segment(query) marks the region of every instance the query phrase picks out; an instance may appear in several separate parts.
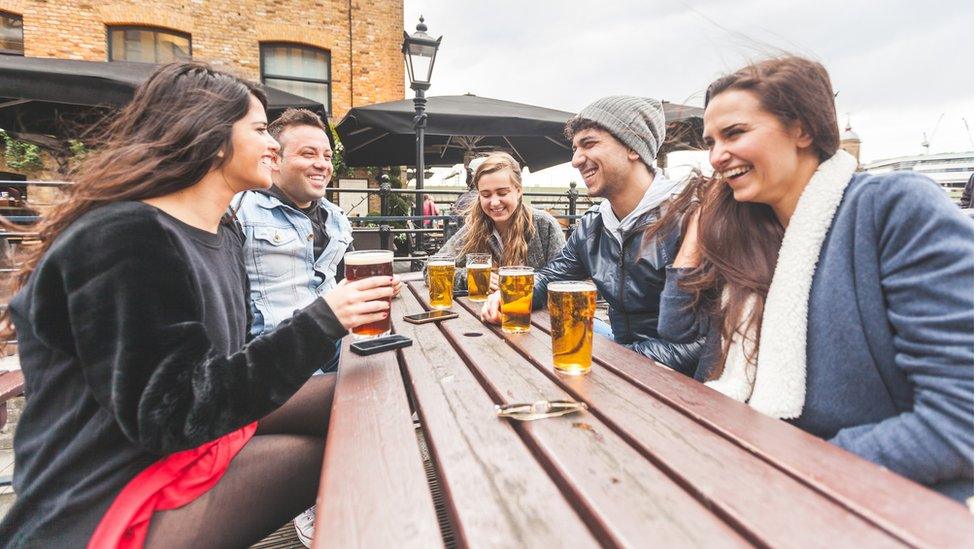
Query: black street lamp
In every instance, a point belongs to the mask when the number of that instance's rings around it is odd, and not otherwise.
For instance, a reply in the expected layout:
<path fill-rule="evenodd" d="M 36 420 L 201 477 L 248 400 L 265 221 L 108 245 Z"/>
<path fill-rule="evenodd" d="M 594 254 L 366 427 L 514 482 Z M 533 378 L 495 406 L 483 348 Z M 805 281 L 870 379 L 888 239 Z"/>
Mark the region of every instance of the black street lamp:
<path fill-rule="evenodd" d="M 435 39 L 426 33 L 427 29 L 422 15 L 413 35 L 409 35 L 404 30 L 404 39 L 402 47 L 411 88 L 415 91 L 414 101 L 416 114 L 414 118 L 414 125 L 416 133 L 416 190 L 423 190 L 425 168 L 424 163 L 424 129 L 426 125 L 426 115 L 425 110 L 426 102 L 425 91 L 429 88 L 434 62 L 442 37 Z M 416 215 L 421 216 L 423 212 L 423 194 L 419 192 L 416 195 Z M 416 250 L 422 250 L 423 233 L 418 232 L 416 236 Z M 417 224 L 423 228 L 422 223 Z"/>

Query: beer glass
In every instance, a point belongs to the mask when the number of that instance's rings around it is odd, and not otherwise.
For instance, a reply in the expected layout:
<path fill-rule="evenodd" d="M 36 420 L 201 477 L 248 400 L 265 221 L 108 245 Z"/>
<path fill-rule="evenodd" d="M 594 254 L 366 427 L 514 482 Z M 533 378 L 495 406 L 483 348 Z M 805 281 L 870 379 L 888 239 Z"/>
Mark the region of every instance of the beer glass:
<path fill-rule="evenodd" d="M 596 305 L 596 289 L 594 283 L 587 281 L 561 281 L 548 284 L 548 309 L 551 321 L 552 352 L 554 366 L 560 372 L 571 375 L 585 375 L 591 368 L 592 356 L 593 322 Z"/>
<path fill-rule="evenodd" d="M 490 286 L 492 262 L 492 257 L 490 253 L 469 253 L 466 257 L 467 282 L 468 296 L 471 301 L 480 302 L 485 302 L 490 292 Z"/>
<path fill-rule="evenodd" d="M 393 252 L 385 250 L 365 250 L 346 253 L 343 258 L 345 266 L 344 276 L 350 282 L 374 276 L 393 276 Z M 362 339 L 384 335 L 391 331 L 390 316 L 384 319 L 352 328 L 352 333 L 356 339 Z"/>
<path fill-rule="evenodd" d="M 531 315 L 534 280 L 534 272 L 531 267 L 523 266 L 509 266 L 499 268 L 499 286 L 501 301 L 502 330 L 507 333 L 524 333 L 529 331 Z"/>
<path fill-rule="evenodd" d="M 428 260 L 427 267 L 427 274 L 430 304 L 433 309 L 450 309 L 453 303 L 453 290 L 455 270 L 455 262 L 453 257 L 449 256 L 433 256 Z"/>

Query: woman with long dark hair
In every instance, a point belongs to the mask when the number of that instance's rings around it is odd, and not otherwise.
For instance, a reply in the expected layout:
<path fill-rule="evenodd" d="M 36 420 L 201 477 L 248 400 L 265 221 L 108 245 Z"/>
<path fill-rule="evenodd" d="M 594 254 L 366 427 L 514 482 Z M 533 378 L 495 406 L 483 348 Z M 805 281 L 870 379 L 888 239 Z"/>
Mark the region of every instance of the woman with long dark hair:
<path fill-rule="evenodd" d="M 830 79 L 822 64 L 796 57 L 783 57 L 750 65 L 714 82 L 707 88 L 704 133 L 715 175 L 694 180 L 675 201 L 654 231 L 682 225 L 683 239 L 662 297 L 660 324 L 661 336 L 681 341 L 707 334 L 706 347 L 695 375 L 711 387 L 766 414 L 784 420 L 893 471 L 961 499 L 973 493 L 973 225 L 931 180 L 909 171 L 875 175 L 856 172 L 857 161 L 839 148 L 839 134 Z"/>
<path fill-rule="evenodd" d="M 377 277 L 340 285 L 272 332 L 246 342 L 249 316 L 240 232 L 222 218 L 235 192 L 269 187 L 279 145 L 266 133 L 265 95 L 253 85 L 199 63 L 164 66 L 155 72 L 107 129 L 103 145 L 80 168 L 64 202 L 47 217 L 40 229 L 42 243 L 25 262 L 8 314 L 16 330 L 27 399 L 15 438 L 17 500 L 0 527 L 0 539 L 10 546 L 173 547 L 248 546 L 314 502 L 335 376 L 309 376 L 335 352 L 335 342 L 354 326 L 384 318 L 392 290 L 392 277 Z"/>

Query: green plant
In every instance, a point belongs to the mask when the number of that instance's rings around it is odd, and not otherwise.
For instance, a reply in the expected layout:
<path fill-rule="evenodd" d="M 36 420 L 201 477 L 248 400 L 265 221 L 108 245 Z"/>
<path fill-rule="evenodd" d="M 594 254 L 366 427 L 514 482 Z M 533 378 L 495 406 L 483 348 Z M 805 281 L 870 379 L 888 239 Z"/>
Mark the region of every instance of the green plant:
<path fill-rule="evenodd" d="M 36 145 L 15 139 L 8 134 L 5 130 L 0 129 L 0 141 L 2 141 L 4 148 L 4 158 L 7 165 L 15 170 L 29 172 L 41 170 L 44 166 L 43 161 L 40 155 L 40 148 Z"/>
<path fill-rule="evenodd" d="M 332 160 L 334 177 L 341 178 L 349 176 L 352 170 L 344 163 L 344 148 L 334 127 L 331 128 L 334 145 Z"/>
<path fill-rule="evenodd" d="M 84 143 L 81 140 L 73 139 L 68 140 L 68 148 L 70 155 L 70 162 L 73 164 L 77 164 L 84 160 L 90 151 Z"/>

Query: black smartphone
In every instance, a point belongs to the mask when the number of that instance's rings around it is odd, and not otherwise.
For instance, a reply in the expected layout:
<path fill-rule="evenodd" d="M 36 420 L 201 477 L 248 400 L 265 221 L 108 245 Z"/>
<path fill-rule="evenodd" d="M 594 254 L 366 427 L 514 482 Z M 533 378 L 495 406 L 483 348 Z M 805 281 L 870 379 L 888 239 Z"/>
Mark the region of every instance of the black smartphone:
<path fill-rule="evenodd" d="M 433 310 L 427 312 L 410 315 L 406 315 L 402 318 L 409 323 L 420 324 L 454 318 L 458 318 L 458 313 L 447 310 Z"/>
<path fill-rule="evenodd" d="M 404 347 L 411 346 L 413 341 L 409 338 L 398 334 L 394 334 L 373 339 L 355 342 L 350 345 L 350 350 L 355 353 L 364 356 Z"/>

